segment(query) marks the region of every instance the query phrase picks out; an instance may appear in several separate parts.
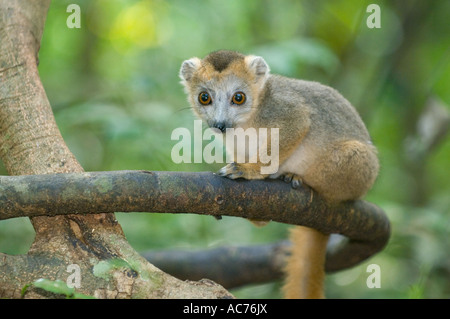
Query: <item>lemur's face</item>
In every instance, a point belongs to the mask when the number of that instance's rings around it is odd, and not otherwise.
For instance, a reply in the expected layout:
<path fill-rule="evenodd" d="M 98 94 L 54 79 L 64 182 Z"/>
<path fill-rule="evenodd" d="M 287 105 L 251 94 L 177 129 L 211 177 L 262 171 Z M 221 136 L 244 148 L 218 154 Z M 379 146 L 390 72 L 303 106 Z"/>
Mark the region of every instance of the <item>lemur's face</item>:
<path fill-rule="evenodd" d="M 268 66 L 262 58 L 253 56 L 246 56 L 230 51 L 218 51 L 209 55 L 204 59 L 193 58 L 183 62 L 180 72 L 180 76 L 188 94 L 190 103 L 194 112 L 212 128 L 216 128 L 223 132 L 228 128 L 240 127 L 248 121 L 256 109 L 259 93 L 263 86 L 269 71 Z"/>
<path fill-rule="evenodd" d="M 220 76 L 214 76 L 210 78 L 202 78 L 198 79 L 196 84 L 189 88 L 190 102 L 195 113 L 208 124 L 209 127 L 213 127 L 223 131 L 227 128 L 237 127 L 246 122 L 251 115 L 254 98 L 251 85 L 247 81 L 232 73 Z"/>

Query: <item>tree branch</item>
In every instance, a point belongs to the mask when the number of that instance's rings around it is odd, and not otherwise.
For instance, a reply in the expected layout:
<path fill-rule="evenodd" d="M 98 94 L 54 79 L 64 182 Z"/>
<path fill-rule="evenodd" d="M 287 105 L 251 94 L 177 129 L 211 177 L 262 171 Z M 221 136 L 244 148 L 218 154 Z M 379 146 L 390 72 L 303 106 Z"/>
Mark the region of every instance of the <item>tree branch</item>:
<path fill-rule="evenodd" d="M 262 245 L 242 246 L 220 247 L 212 249 L 192 251 L 180 250 L 156 251 L 147 251 L 142 253 L 142 256 L 148 260 L 154 265 L 164 271 L 182 280 L 199 280 L 203 278 L 207 278 L 218 283 L 227 289 L 235 288 L 249 284 L 263 283 L 278 280 L 283 278 L 283 270 L 287 258 L 289 254 L 289 249 L 291 245 L 288 239 L 284 241 Z"/>
<path fill-rule="evenodd" d="M 203 278 L 208 278 L 228 289 L 244 286 L 250 284 L 265 283 L 283 279 L 285 274 L 283 270 L 290 254 L 291 242 L 287 240 L 277 242 L 268 244 L 245 246 L 224 246 L 210 249 L 189 251 L 185 250 L 170 250 L 154 251 L 150 250 L 141 253 L 142 256 L 158 268 L 182 280 L 199 280 Z M 332 234 L 328 243 L 328 251 L 331 252 L 341 245 L 345 245 L 346 239 L 340 235 Z M 329 273 L 333 269 L 326 269 Z"/>
<path fill-rule="evenodd" d="M 328 205 L 317 193 L 305 186 L 298 189 L 292 189 L 289 184 L 276 180 L 230 180 L 211 173 L 124 171 L 98 172 L 0 177 L 0 219 L 4 219 L 23 216 L 34 216 L 96 213 L 105 212 L 148 212 L 171 213 L 192 213 L 219 216 L 223 215 L 262 220 L 271 220 L 284 223 L 307 226 L 326 233 L 339 233 L 349 238 L 328 248 L 326 268 L 330 272 L 353 266 L 371 256 L 382 249 L 388 241 L 390 233 L 390 224 L 385 214 L 379 207 L 366 201 L 352 201 L 333 206 Z"/>

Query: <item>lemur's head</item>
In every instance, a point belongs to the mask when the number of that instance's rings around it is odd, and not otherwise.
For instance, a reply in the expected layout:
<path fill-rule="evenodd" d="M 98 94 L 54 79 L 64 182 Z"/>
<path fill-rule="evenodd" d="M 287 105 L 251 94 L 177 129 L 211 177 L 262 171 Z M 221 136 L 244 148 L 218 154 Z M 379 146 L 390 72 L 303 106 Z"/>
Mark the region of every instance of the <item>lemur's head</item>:
<path fill-rule="evenodd" d="M 179 74 L 194 112 L 210 126 L 224 132 L 226 128 L 239 127 L 250 119 L 257 107 L 259 95 L 269 74 L 269 67 L 262 57 L 250 55 L 246 56 L 238 52 L 222 50 L 208 54 L 204 59 L 192 58 L 183 62 Z"/>

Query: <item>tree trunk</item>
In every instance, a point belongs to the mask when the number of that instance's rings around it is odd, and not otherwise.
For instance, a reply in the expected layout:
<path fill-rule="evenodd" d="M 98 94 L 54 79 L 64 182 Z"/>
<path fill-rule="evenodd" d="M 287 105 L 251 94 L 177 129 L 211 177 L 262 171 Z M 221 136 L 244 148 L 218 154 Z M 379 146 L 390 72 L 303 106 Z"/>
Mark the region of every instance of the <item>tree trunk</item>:
<path fill-rule="evenodd" d="M 211 298 L 230 297 L 229 293 L 220 286 L 206 282 L 184 282 L 167 275 L 150 264 L 137 253 L 127 242 L 121 228 L 111 211 L 100 214 L 80 215 L 69 215 L 49 217 L 43 216 L 30 218 L 36 234 L 35 239 L 27 255 L 21 256 L 11 256 L 0 253 L 0 298 L 18 298 L 22 296 L 22 288 L 41 278 L 66 281 L 72 272 L 67 270 L 69 265 L 75 264 L 80 267 L 81 287 L 76 291 L 101 298 Z M 57 126 L 48 100 L 38 74 L 38 53 L 46 16 L 50 1 L 0 0 L 0 156 L 10 175 L 19 175 L 82 172 L 82 168 L 64 142 Z M 37 298 L 48 297 L 48 292 L 31 286 L 23 295 L 27 298 Z M 14 278 L 4 275 L 15 272 Z"/>

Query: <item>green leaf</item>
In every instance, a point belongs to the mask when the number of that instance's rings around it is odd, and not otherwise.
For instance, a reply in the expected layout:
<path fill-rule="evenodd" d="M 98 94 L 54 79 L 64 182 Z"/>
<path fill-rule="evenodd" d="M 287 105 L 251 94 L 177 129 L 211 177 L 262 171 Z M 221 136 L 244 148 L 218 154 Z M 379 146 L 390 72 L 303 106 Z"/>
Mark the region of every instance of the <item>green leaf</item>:
<path fill-rule="evenodd" d="M 42 278 L 37 280 L 32 284 L 36 287 L 47 291 L 52 293 L 66 295 L 66 296 L 70 296 L 74 294 L 74 288 L 72 288 L 68 287 L 66 283 L 60 280 L 56 280 L 54 281 L 47 279 Z"/>
<path fill-rule="evenodd" d="M 33 285 L 33 286 L 55 294 L 65 295 L 68 299 L 95 299 L 95 297 L 79 293 L 76 293 L 74 288 L 69 288 L 64 281 L 58 280 L 51 280 L 42 278 L 37 280 L 31 284 L 26 285 L 22 290 L 22 296 L 24 295 L 29 286 Z"/>

